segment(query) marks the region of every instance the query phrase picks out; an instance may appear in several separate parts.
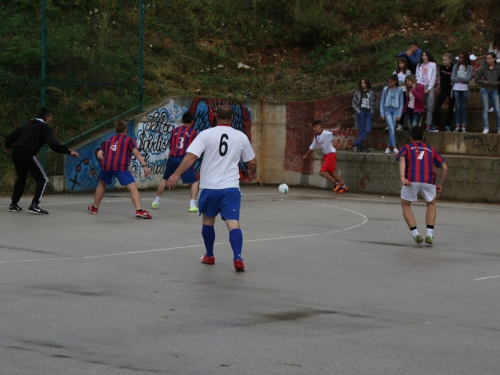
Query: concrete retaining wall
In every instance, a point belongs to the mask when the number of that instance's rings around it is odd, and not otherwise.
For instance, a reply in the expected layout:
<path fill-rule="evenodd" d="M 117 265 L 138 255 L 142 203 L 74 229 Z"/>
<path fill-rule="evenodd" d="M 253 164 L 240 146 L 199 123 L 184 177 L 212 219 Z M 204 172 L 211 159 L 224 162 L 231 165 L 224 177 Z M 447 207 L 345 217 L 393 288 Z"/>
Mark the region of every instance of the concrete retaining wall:
<path fill-rule="evenodd" d="M 368 154 L 358 154 L 348 151 L 357 135 L 354 117 L 350 104 L 352 92 L 314 102 L 296 102 L 268 103 L 257 101 L 250 101 L 240 104 L 218 99 L 196 98 L 171 98 L 128 121 L 130 135 L 135 138 L 144 157 L 152 167 L 152 176 L 145 177 L 137 161 L 132 159 L 131 168 L 139 187 L 145 189 L 154 189 L 161 179 L 168 154 L 168 140 L 173 129 L 180 124 L 182 113 L 189 109 L 195 114 L 195 127 L 199 132 L 211 126 L 216 108 L 222 104 L 231 104 L 236 114 L 234 126 L 248 135 L 255 151 L 258 164 L 258 178 L 264 183 L 273 184 L 286 183 L 292 186 L 331 187 L 318 175 L 322 158 L 321 150 L 316 150 L 313 157 L 303 161 L 301 157 L 307 150 L 313 138 L 312 128 L 306 125 L 316 118 L 322 118 L 327 129 L 340 128 L 341 132 L 334 142 L 338 152 L 338 169 L 352 192 L 388 195 L 398 195 L 400 188 L 398 167 L 393 155 L 386 155 L 381 152 L 385 147 L 387 135 L 381 124 L 376 124 L 368 143 L 375 151 Z M 499 136 L 492 134 L 427 133 L 428 142 L 444 154 L 450 167 L 450 172 L 441 197 L 445 199 L 492 202 L 500 202 L 500 165 Z M 115 133 L 111 130 L 76 148 L 81 155 L 81 159 L 65 158 L 65 191 L 93 191 L 98 183 L 99 165 L 95 157 L 95 152 L 104 140 Z M 397 133 L 398 145 L 404 144 L 409 136 L 405 131 Z"/>

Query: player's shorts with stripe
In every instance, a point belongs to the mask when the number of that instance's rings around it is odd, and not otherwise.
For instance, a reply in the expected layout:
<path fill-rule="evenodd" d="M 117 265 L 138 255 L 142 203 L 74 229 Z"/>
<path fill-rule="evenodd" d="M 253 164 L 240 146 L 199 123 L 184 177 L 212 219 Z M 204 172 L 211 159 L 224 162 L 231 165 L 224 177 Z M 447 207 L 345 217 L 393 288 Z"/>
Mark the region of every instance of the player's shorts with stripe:
<path fill-rule="evenodd" d="M 182 163 L 183 157 L 170 156 L 168 159 L 163 177 L 164 180 L 168 180 L 178 167 Z M 193 167 L 191 167 L 183 173 L 181 177 L 183 184 L 190 184 L 196 182 L 197 178 L 196 173 Z"/>
<path fill-rule="evenodd" d="M 329 154 L 324 155 L 324 160 L 320 170 L 320 172 L 325 172 L 334 173 L 336 169 L 336 153 L 334 152 Z"/>
<path fill-rule="evenodd" d="M 436 195 L 436 186 L 432 184 L 419 182 L 412 182 L 410 186 L 403 186 L 401 192 L 401 198 L 407 201 L 413 202 L 417 201 L 417 194 L 419 193 L 424 198 L 426 202 L 430 202 L 435 199 Z"/>
<path fill-rule="evenodd" d="M 125 186 L 135 182 L 135 180 L 133 176 L 130 171 L 104 171 L 102 169 L 99 175 L 100 180 L 104 182 L 107 185 L 111 185 L 113 176 L 116 177 L 121 186 Z"/>
<path fill-rule="evenodd" d="M 239 220 L 241 201 L 241 192 L 239 188 L 228 188 L 224 189 L 202 189 L 200 195 L 198 202 L 199 214 L 203 214 L 209 217 L 215 217 L 220 213 L 223 220 Z"/>

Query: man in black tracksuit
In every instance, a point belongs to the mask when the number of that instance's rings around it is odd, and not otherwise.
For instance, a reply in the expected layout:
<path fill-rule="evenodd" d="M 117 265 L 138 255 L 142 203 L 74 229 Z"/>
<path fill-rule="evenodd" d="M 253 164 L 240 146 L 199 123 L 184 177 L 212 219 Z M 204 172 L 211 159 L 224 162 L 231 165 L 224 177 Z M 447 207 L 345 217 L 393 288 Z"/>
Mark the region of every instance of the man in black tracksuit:
<path fill-rule="evenodd" d="M 76 151 L 70 151 L 67 147 L 60 144 L 54 140 L 49 125 L 52 119 L 52 113 L 46 108 L 42 108 L 37 118 L 33 118 L 28 123 L 23 126 L 18 128 L 6 137 L 5 144 L 8 152 L 12 152 L 12 157 L 17 175 L 15 183 L 11 204 L 8 211 L 17 212 L 23 209 L 17 204 L 24 192 L 28 171 L 36 181 L 35 193 L 31 204 L 28 212 L 45 216 L 48 212 L 40 208 L 39 204 L 43 196 L 44 191 L 49 180 L 36 155 L 42 146 L 46 144 L 54 151 L 61 154 L 67 154 L 76 157 L 80 157 Z"/>

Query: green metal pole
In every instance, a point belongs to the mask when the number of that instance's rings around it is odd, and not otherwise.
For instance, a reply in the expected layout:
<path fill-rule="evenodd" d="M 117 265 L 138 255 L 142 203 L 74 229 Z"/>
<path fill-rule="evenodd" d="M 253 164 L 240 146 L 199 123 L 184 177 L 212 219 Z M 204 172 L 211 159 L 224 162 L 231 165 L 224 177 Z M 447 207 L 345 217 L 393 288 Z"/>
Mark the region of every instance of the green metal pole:
<path fill-rule="evenodd" d="M 42 56 L 41 60 L 42 65 L 41 67 L 42 71 L 41 72 L 42 76 L 41 79 L 41 106 L 44 107 L 46 106 L 46 102 L 47 86 L 46 88 L 47 80 L 47 73 L 46 69 L 47 61 L 46 38 L 46 0 L 41 1 L 42 10 L 41 8 L 42 18 L 42 32 L 41 38 Z M 41 163 L 44 168 L 46 167 L 46 146 L 43 146 L 41 150 Z"/>
<path fill-rule="evenodd" d="M 139 19 L 139 56 L 138 79 L 138 103 L 139 111 L 142 111 L 143 87 L 143 53 L 144 31 L 143 25 L 144 23 L 144 0 L 140 0 Z"/>

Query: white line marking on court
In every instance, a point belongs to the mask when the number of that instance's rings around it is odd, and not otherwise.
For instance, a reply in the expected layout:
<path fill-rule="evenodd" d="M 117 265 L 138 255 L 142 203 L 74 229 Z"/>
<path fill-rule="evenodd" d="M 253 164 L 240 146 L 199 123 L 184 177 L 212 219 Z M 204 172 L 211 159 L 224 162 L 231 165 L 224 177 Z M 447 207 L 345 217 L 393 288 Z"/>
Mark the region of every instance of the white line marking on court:
<path fill-rule="evenodd" d="M 488 279 L 500 278 L 500 275 L 496 275 L 498 276 L 492 276 L 486 277 L 475 279 L 475 281 L 487 280 Z"/>
<path fill-rule="evenodd" d="M 9 263 L 45 262 L 52 261 L 75 260 L 103 258 L 118 256 L 138 254 L 158 252 L 189 248 L 204 247 L 204 244 L 199 244 L 195 245 L 190 245 L 173 247 L 161 249 L 152 249 L 110 254 L 95 255 L 91 256 L 79 257 L 50 258 L 40 259 L 18 260 L 4 261 L 0 261 L 0 264 Z M 255 242 L 269 241 L 309 237 L 324 235 L 346 231 L 356 228 L 363 225 L 368 222 L 367 216 L 356 211 L 331 205 L 316 203 L 298 201 L 294 201 L 283 199 L 280 200 L 285 201 L 303 204 L 316 205 L 326 207 L 335 208 L 353 213 L 362 217 L 363 221 L 359 224 L 347 228 L 334 230 L 322 233 L 318 233 L 299 235 L 256 239 L 243 241 L 244 243 Z M 229 242 L 224 243 L 214 243 L 214 245 L 225 245 Z"/>
<path fill-rule="evenodd" d="M 93 198 L 92 200 L 88 199 L 90 200 L 82 201 L 67 202 L 51 203 L 41 203 L 42 206 L 49 206 L 64 205 L 69 204 L 67 205 L 74 204 L 86 204 L 91 203 L 93 202 Z M 130 198 L 126 199 L 112 200 L 103 200 L 102 203 L 110 203 L 117 202 L 130 201 Z M 10 206 L 0 206 L 1 208 L 8 207 Z"/>

